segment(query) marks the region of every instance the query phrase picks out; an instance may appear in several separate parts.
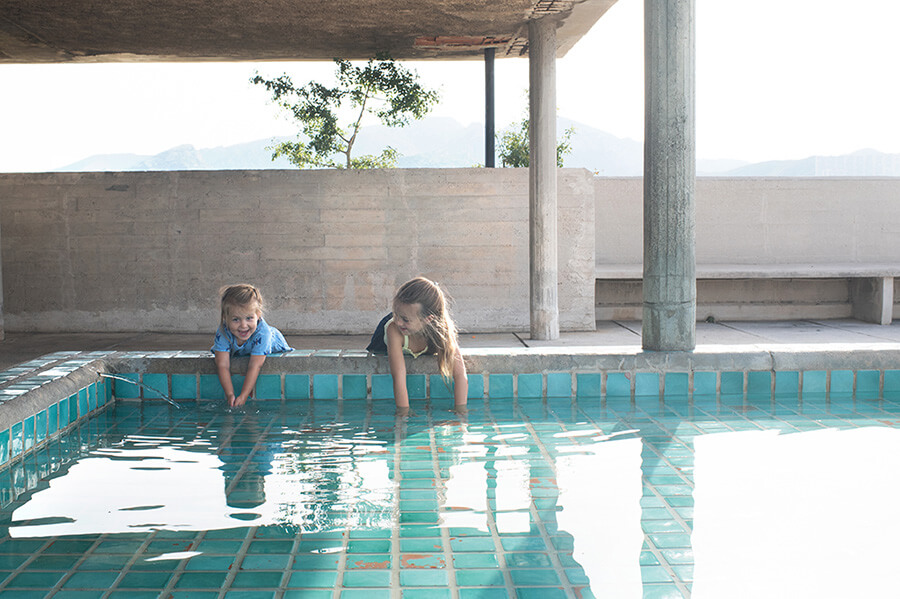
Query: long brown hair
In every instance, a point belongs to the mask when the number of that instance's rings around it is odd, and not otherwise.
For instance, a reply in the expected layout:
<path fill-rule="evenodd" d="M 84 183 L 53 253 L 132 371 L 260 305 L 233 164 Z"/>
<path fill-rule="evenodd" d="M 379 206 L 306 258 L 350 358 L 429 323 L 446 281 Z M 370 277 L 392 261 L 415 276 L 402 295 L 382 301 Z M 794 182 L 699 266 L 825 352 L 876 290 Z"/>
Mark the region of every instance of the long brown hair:
<path fill-rule="evenodd" d="M 438 284 L 423 277 L 418 277 L 409 281 L 399 288 L 394 297 L 393 304 L 419 304 L 421 312 L 420 316 L 425 321 L 424 332 L 430 350 L 437 353 L 440 375 L 448 381 L 452 376 L 454 361 L 459 353 L 458 336 L 457 328 L 450 315 L 448 307 L 448 298 Z"/>

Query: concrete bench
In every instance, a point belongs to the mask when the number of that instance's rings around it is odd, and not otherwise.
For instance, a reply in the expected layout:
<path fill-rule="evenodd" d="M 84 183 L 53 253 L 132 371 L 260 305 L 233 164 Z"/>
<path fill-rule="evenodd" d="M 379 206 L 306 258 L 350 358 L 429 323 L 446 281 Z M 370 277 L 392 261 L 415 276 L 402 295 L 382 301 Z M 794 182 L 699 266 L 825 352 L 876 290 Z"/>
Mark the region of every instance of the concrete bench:
<path fill-rule="evenodd" d="M 850 283 L 850 292 L 853 317 L 863 321 L 886 325 L 891 323 L 894 303 L 894 277 L 900 277 L 900 264 L 873 264 L 855 263 L 833 264 L 800 264 L 697 264 L 696 269 L 697 280 L 714 279 L 847 279 Z M 639 264 L 596 264 L 595 279 L 600 280 L 640 280 L 643 276 L 643 266 Z"/>

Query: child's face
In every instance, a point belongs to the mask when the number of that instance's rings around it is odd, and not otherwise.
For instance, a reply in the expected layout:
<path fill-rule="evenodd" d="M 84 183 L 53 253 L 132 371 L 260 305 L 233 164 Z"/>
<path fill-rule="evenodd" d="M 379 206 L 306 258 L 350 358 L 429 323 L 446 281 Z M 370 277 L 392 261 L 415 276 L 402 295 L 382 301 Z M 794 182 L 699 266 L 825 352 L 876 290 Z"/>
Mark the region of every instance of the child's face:
<path fill-rule="evenodd" d="M 239 306 L 232 306 L 228 309 L 226 321 L 226 325 L 230 333 L 241 343 L 246 342 L 253 334 L 257 328 L 260 316 L 259 307 L 254 304 Z"/>
<path fill-rule="evenodd" d="M 426 325 L 429 320 L 421 316 L 422 311 L 420 303 L 407 304 L 399 303 L 394 306 L 394 322 L 402 333 L 407 336 L 421 334 Z"/>

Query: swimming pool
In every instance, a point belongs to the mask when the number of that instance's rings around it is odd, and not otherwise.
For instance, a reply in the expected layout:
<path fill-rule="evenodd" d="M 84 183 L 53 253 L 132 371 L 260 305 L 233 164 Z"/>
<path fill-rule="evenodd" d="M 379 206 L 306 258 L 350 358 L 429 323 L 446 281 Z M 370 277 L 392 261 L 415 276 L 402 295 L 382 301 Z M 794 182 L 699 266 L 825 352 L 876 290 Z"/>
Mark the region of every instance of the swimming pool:
<path fill-rule="evenodd" d="M 62 427 L 60 402 L 55 404 L 56 433 L 50 433 L 50 416 L 32 419 L 29 447 L 0 472 L 5 505 L 0 543 L 0 595 L 15 597 L 462 597 L 828 597 L 882 594 L 894 586 L 897 474 L 900 379 L 895 369 L 854 370 L 630 372 L 576 368 L 570 371 L 473 374 L 475 392 L 464 420 L 451 413 L 436 382 L 419 372 L 423 398 L 408 419 L 395 419 L 392 401 L 378 401 L 380 374 L 341 364 L 346 373 L 280 371 L 261 381 L 266 396 L 245 412 L 228 412 L 204 396 L 206 371 L 187 367 L 196 356 L 122 355 L 56 355 L 32 371 L 64 373 L 74 359 L 90 372 L 101 363 L 177 398 L 184 410 L 158 401 L 128 401 L 121 395 L 150 398 L 156 393 L 125 382 L 95 379 L 65 398 L 86 413 Z M 9 380 L 23 388 L 33 383 L 26 371 Z M 71 374 L 38 387 L 73 385 Z"/>

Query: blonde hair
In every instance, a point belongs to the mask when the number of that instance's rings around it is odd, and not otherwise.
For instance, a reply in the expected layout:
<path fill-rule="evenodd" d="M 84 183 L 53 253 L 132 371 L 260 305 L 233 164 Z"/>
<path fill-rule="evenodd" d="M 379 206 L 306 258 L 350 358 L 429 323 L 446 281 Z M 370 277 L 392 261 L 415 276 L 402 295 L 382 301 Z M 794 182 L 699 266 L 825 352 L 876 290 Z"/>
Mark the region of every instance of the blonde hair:
<path fill-rule="evenodd" d="M 221 321 L 223 324 L 227 320 L 230 308 L 238 306 L 248 306 L 252 304 L 256 304 L 257 311 L 260 316 L 262 315 L 263 301 L 262 296 L 258 289 L 251 285 L 247 284 L 236 284 L 222 287 L 219 292 L 221 299 Z"/>
<path fill-rule="evenodd" d="M 425 322 L 423 331 L 430 350 L 437 353 L 440 375 L 448 381 L 452 376 L 454 361 L 459 353 L 458 330 L 450 315 L 448 307 L 448 298 L 437 283 L 423 277 L 418 277 L 409 281 L 399 288 L 394 297 L 393 304 L 418 304 L 420 308 L 420 315 Z"/>

